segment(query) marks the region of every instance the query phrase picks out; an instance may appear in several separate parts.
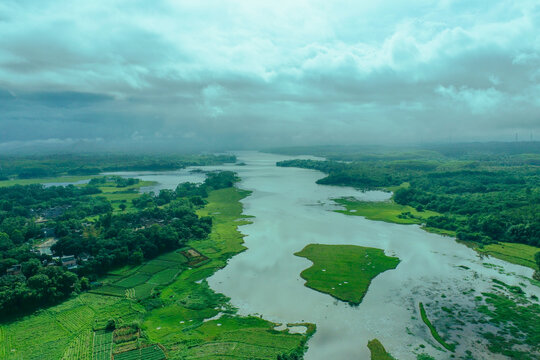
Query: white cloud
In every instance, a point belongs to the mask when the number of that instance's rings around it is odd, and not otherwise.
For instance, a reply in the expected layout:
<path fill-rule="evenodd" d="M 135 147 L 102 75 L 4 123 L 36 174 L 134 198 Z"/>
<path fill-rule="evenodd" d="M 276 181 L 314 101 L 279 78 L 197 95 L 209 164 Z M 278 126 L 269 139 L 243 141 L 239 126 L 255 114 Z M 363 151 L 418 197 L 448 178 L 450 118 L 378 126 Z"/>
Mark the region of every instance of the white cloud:
<path fill-rule="evenodd" d="M 435 92 L 447 98 L 457 102 L 466 104 L 474 114 L 479 114 L 494 110 L 503 100 L 504 96 L 501 92 L 492 87 L 485 89 L 473 89 L 466 87 L 462 87 L 458 89 L 453 86 L 446 87 L 440 86 L 436 88 Z"/>
<path fill-rule="evenodd" d="M 0 4 L 0 86 L 0 141 L 22 140 L 26 137 L 83 137 L 78 131 L 92 132 L 92 136 L 115 137 L 121 134 L 193 134 L 200 138 L 219 138 L 240 142 L 267 133 L 269 141 L 311 138 L 315 142 L 330 138 L 359 141 L 350 134 L 362 134 L 366 140 L 385 139 L 390 125 L 398 138 L 407 131 L 427 137 L 449 126 L 448 119 L 457 120 L 471 133 L 487 127 L 478 117 L 487 113 L 499 129 L 509 129 L 518 121 L 538 127 L 531 120 L 538 112 L 540 6 L 533 0 L 515 1 L 446 1 L 435 4 L 428 0 L 367 2 L 351 1 L 338 2 L 295 0 L 266 2 L 232 1 L 94 1 L 90 2 L 6 0 Z M 30 95 L 52 91 L 111 95 L 111 100 L 80 108 Z M 18 101 L 2 96 L 3 92 L 17 94 Z M 91 124 L 82 129 L 73 122 Z M 425 130 L 428 119 L 433 130 Z"/>

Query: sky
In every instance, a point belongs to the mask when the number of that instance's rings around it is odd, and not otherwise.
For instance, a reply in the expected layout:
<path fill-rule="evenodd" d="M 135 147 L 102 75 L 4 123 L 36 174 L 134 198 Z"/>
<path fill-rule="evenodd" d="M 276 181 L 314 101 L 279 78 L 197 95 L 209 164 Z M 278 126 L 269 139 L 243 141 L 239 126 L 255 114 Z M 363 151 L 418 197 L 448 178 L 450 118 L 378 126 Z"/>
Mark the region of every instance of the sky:
<path fill-rule="evenodd" d="M 90 1 L 2 0 L 0 4 L 0 152 L 28 147 L 174 149 L 233 149 L 322 144 L 387 144 L 491 140 L 540 139 L 540 3 L 536 1 L 460 1 L 308 1 L 290 0 L 180 1 L 94 0 Z"/>

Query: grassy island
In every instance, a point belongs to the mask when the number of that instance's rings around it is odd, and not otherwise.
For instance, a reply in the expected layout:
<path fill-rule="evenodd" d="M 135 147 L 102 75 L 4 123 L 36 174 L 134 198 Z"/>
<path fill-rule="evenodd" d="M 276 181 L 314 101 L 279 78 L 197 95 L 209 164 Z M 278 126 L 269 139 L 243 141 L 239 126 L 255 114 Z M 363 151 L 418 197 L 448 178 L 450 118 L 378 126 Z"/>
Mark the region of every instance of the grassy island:
<path fill-rule="evenodd" d="M 369 341 L 367 345 L 369 349 L 371 354 L 370 358 L 372 359 L 370 360 L 395 360 L 395 358 L 390 355 L 386 350 L 382 344 L 378 339 L 374 339 Z"/>
<path fill-rule="evenodd" d="M 328 294 L 338 299 L 355 305 L 360 304 L 373 278 L 385 271 L 395 269 L 400 261 L 397 257 L 387 257 L 381 249 L 349 245 L 332 245 L 310 244 L 294 255 L 306 258 L 313 262 L 312 266 L 301 273 L 301 277 L 306 280 L 306 286 L 318 291 Z"/>

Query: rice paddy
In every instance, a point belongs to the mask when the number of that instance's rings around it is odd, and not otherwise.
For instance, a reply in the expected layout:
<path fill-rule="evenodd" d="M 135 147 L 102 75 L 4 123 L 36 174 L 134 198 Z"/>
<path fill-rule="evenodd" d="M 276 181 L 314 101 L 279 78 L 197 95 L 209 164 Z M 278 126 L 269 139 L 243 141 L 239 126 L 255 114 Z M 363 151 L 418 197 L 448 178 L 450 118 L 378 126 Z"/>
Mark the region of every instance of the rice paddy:
<path fill-rule="evenodd" d="M 144 299 L 150 297 L 154 289 L 159 286 L 163 286 L 172 282 L 176 277 L 187 265 L 188 259 L 180 253 L 186 249 L 181 249 L 174 252 L 162 255 L 139 266 L 131 267 L 125 267 L 117 271 L 102 279 L 103 285 L 90 291 L 94 293 L 113 296 L 126 297 L 134 299 Z"/>

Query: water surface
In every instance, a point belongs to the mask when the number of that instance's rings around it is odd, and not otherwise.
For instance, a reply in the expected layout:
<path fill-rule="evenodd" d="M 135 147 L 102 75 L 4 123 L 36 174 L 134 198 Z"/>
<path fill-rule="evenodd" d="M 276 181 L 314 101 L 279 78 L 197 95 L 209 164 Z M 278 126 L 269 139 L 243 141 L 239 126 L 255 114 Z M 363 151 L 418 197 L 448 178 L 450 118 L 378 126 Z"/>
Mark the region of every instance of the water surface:
<path fill-rule="evenodd" d="M 238 186 L 253 191 L 252 195 L 243 200 L 245 214 L 254 215 L 253 223 L 241 227 L 248 250 L 232 258 L 227 266 L 208 279 L 210 287 L 228 296 L 242 315 L 259 314 L 266 319 L 280 323 L 310 322 L 317 324 L 317 332 L 310 341 L 305 360 L 350 359 L 369 359 L 368 340 L 378 338 L 395 357 L 402 360 L 417 359 L 413 353 L 421 343 L 428 352 L 438 359 L 449 358 L 449 354 L 436 349 L 430 344 L 435 344 L 418 314 L 418 302 L 430 303 L 438 300 L 468 306 L 473 296 L 491 288 L 493 277 L 514 286 L 524 281 L 520 276 L 530 277 L 533 270 L 494 259 L 481 259 L 475 252 L 451 238 L 425 232 L 415 225 L 401 225 L 367 220 L 357 216 L 348 216 L 330 211 L 338 207 L 330 199 L 349 195 L 366 201 L 381 201 L 389 198 L 389 193 L 378 191 L 363 192 L 347 187 L 318 185 L 314 182 L 325 175 L 315 170 L 276 167 L 275 162 L 296 157 L 246 152 L 237 153 L 239 160 L 248 166 L 225 165 L 203 168 L 236 170 L 242 179 Z M 311 265 L 311 261 L 292 255 L 310 243 L 333 244 L 350 244 L 383 249 L 387 255 L 399 257 L 401 261 L 397 268 L 383 273 L 375 278 L 361 304 L 355 308 L 306 287 L 299 273 Z M 195 174 L 184 168 L 176 172 L 144 174 L 143 179 L 161 182 L 155 189 L 175 187 L 181 181 L 201 182 L 204 178 L 204 174 Z M 478 359 L 501 359 L 505 358 L 485 353 L 485 347 L 475 344 L 476 339 L 472 333 L 459 339 L 452 339 L 461 343 L 457 356 L 465 349 L 471 349 Z M 528 286 L 523 290 L 540 296 L 539 288 Z M 126 176 L 136 176 L 138 173 L 122 173 Z M 505 272 L 501 272 L 497 266 L 504 266 Z M 496 267 L 486 267 L 486 261 Z"/>

